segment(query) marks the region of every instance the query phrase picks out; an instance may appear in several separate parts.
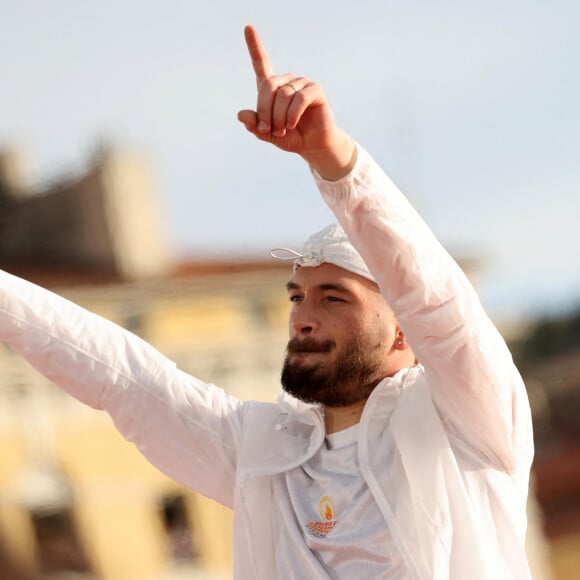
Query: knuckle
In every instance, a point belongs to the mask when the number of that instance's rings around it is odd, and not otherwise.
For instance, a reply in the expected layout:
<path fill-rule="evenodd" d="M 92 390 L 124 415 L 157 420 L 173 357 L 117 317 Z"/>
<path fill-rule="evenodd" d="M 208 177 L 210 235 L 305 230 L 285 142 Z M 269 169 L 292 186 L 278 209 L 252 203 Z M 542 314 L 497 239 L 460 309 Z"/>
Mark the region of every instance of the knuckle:
<path fill-rule="evenodd" d="M 276 89 L 279 83 L 276 82 L 276 78 L 274 77 L 268 77 L 263 80 L 260 89 L 269 92 L 275 92 Z"/>

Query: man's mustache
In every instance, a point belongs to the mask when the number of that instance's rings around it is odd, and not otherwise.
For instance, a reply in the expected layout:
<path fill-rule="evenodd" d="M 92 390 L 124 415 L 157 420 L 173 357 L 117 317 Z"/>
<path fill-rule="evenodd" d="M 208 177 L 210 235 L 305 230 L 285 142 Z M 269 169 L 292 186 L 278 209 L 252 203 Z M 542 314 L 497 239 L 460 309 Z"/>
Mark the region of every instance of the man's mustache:
<path fill-rule="evenodd" d="M 302 338 L 294 337 L 289 341 L 286 349 L 288 354 L 307 353 L 327 353 L 333 350 L 336 345 L 335 341 L 329 339 L 329 340 L 320 341 L 311 337 Z"/>

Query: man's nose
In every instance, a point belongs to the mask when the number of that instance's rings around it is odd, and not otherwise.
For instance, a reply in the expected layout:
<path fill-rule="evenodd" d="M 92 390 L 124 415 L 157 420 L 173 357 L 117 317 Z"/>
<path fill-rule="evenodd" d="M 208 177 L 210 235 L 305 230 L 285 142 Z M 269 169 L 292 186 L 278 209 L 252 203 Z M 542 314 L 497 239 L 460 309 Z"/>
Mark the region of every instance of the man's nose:
<path fill-rule="evenodd" d="M 291 325 L 292 329 L 296 335 L 307 335 L 315 333 L 318 330 L 319 326 L 318 318 L 312 306 L 305 301 L 296 306 L 295 307 L 291 314 Z"/>

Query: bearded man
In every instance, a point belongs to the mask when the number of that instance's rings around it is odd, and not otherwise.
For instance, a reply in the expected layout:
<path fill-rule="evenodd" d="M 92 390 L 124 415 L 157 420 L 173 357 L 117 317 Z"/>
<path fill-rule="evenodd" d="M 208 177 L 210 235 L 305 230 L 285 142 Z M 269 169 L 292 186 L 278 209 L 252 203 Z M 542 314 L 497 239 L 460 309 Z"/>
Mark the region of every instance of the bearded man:
<path fill-rule="evenodd" d="M 319 190 L 339 222 L 314 235 L 299 252 L 278 249 L 276 256 L 292 255 L 295 267 L 287 289 L 291 303 L 290 336 L 282 377 L 284 391 L 276 404 L 242 402 L 183 372 L 154 349 L 127 332 L 35 286 L 5 274 L 0 277 L 0 336 L 57 384 L 85 403 L 110 413 L 118 429 L 158 468 L 187 486 L 234 509 L 234 576 L 242 580 L 255 579 L 529 579 L 524 547 L 528 478 L 533 453 L 530 411 L 526 392 L 506 345 L 484 311 L 471 285 L 418 215 L 375 162 L 337 126 L 321 86 L 297 75 L 275 75 L 255 29 L 244 31 L 258 86 L 257 109 L 241 111 L 238 117 L 249 132 L 265 142 L 301 156 L 309 164 Z"/>

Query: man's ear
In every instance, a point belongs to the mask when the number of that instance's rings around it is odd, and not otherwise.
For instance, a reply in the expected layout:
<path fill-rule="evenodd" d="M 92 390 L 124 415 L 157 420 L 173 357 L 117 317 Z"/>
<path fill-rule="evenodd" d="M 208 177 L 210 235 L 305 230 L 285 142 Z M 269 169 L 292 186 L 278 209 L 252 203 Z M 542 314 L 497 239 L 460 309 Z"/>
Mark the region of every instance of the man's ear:
<path fill-rule="evenodd" d="M 401 350 L 407 348 L 407 343 L 405 335 L 399 327 L 397 327 L 397 329 L 395 339 L 393 346 L 394 349 Z"/>

